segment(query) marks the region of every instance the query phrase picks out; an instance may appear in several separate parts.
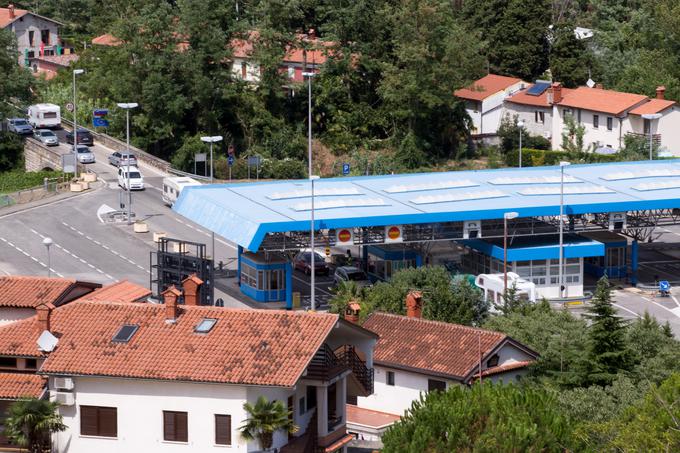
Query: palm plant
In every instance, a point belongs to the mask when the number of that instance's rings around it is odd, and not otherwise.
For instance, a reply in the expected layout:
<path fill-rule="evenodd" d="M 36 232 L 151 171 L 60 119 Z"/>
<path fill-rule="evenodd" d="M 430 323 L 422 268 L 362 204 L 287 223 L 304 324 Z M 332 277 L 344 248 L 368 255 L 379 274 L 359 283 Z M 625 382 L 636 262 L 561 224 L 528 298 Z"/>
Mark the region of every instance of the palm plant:
<path fill-rule="evenodd" d="M 297 431 L 298 427 L 294 425 L 290 418 L 291 412 L 279 401 L 268 401 L 264 396 L 260 396 L 254 406 L 249 403 L 244 403 L 244 409 L 247 413 L 248 417 L 239 429 L 243 438 L 248 441 L 257 439 L 261 449 L 265 450 L 271 448 L 273 443 L 273 433 L 278 430 L 285 430 L 289 433 L 293 433 Z"/>
<path fill-rule="evenodd" d="M 58 403 L 33 398 L 15 402 L 9 407 L 8 416 L 4 423 L 4 435 L 22 447 L 26 447 L 30 453 L 41 453 L 49 443 L 49 435 L 54 432 L 64 431 L 67 427 L 63 422 L 62 416 L 57 413 Z"/>

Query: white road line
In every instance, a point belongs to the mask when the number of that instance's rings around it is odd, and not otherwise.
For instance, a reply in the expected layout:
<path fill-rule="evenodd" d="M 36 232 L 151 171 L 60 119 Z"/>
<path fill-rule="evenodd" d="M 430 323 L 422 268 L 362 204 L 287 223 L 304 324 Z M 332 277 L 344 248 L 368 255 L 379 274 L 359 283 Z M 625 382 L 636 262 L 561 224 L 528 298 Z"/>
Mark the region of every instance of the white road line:
<path fill-rule="evenodd" d="M 639 314 L 625 307 L 615 303 L 612 303 L 612 305 L 618 308 L 628 312 L 639 318 L 640 316 Z"/>
<path fill-rule="evenodd" d="M 676 306 L 677 304 L 679 308 L 680 307 L 680 303 L 678 301 L 675 296 L 672 295 L 670 296 L 672 299 L 676 304 Z"/>
<path fill-rule="evenodd" d="M 42 262 L 13 244 L 4 238 L 0 236 L 0 240 L 6 244 L 9 245 L 16 250 L 29 257 L 41 266 L 47 269 L 47 265 Z M 61 278 L 65 277 L 63 275 L 52 268 L 48 269 L 56 275 Z M 6 272 L 3 270 L 4 274 L 10 275 L 10 274 Z"/>
<path fill-rule="evenodd" d="M 644 297 L 641 298 L 649 302 L 658 306 L 658 307 L 662 308 L 667 311 L 680 318 L 680 315 L 672 310 L 648 298 Z"/>
<path fill-rule="evenodd" d="M 213 236 L 212 235 L 196 228 L 189 224 L 177 218 L 173 217 L 176 221 L 209 237 Z M 238 250 L 238 247 L 231 244 L 222 240 L 217 237 L 216 236 L 215 241 L 220 243 L 234 250 Z"/>
<path fill-rule="evenodd" d="M 91 268 L 96 270 L 98 272 L 103 275 L 105 275 L 104 272 L 98 269 L 93 265 L 87 262 L 87 261 L 64 248 L 60 245 L 58 243 L 54 242 L 55 246 L 69 255 L 78 260 L 82 263 L 85 264 Z M 44 240 L 45 236 L 33 229 L 30 229 L 30 231 L 42 238 L 43 238 Z"/>
<path fill-rule="evenodd" d="M 293 274 L 293 278 L 302 283 L 305 284 L 311 288 L 311 286 L 310 282 L 308 282 L 294 275 Z M 318 287 L 318 284 L 316 290 L 318 292 L 319 292 L 323 293 L 327 295 L 332 296 L 333 294 L 326 291 Z"/>
<path fill-rule="evenodd" d="M 89 240 L 99 246 L 112 253 L 120 258 L 137 267 L 142 270 L 146 271 L 146 269 L 138 264 L 134 261 L 128 258 L 123 255 L 89 236 L 84 236 Z M 62 221 L 61 223 L 75 232 L 77 232 L 82 235 L 83 233 L 67 223 Z"/>

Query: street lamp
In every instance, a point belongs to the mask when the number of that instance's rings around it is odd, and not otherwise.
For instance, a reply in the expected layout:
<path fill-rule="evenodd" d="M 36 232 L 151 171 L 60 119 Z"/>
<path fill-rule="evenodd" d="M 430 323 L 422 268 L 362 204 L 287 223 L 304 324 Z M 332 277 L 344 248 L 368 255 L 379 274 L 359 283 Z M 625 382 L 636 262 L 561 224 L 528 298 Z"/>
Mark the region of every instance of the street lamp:
<path fill-rule="evenodd" d="M 560 202 L 559 225 L 559 297 L 562 298 L 564 289 L 563 278 L 564 265 L 563 260 L 564 260 L 563 243 L 563 221 L 564 199 L 564 168 L 570 164 L 570 162 L 564 161 L 559 162 L 561 175 L 560 182 Z"/>
<path fill-rule="evenodd" d="M 74 138 L 73 151 L 74 154 L 77 154 L 77 108 L 76 85 L 76 75 L 84 74 L 85 70 L 83 69 L 74 69 L 73 72 L 73 134 Z"/>
<path fill-rule="evenodd" d="M 126 180 L 127 180 L 128 202 L 128 225 L 132 224 L 131 200 L 130 175 L 130 138 L 129 115 L 129 110 L 138 107 L 138 103 L 117 103 L 118 107 L 126 110 L 126 142 L 127 162 L 126 171 L 127 175 Z"/>
<path fill-rule="evenodd" d="M 205 136 L 201 137 L 201 141 L 202 141 L 210 144 L 210 181 L 212 184 L 213 180 L 213 143 L 218 142 L 223 140 L 223 136 Z"/>
<path fill-rule="evenodd" d="M 52 239 L 48 237 L 45 237 L 42 242 L 45 247 L 46 247 L 47 251 L 47 264 L 48 278 L 51 277 L 51 266 L 50 251 L 50 247 L 53 243 Z"/>
<path fill-rule="evenodd" d="M 504 273 L 504 297 L 507 293 L 507 287 L 508 289 L 507 280 L 507 252 L 508 220 L 515 219 L 520 215 L 516 212 L 505 212 L 504 215 L 504 239 L 503 243 L 504 251 L 504 261 L 503 265 Z"/>
<path fill-rule="evenodd" d="M 525 124 L 523 120 L 518 120 L 517 125 L 519 129 L 519 168 L 522 168 L 522 136 L 523 128 Z"/>
<path fill-rule="evenodd" d="M 657 113 L 652 114 L 642 114 L 642 118 L 649 121 L 649 160 L 653 160 L 653 144 L 652 125 L 652 121 L 661 118 L 663 114 Z"/>
<path fill-rule="evenodd" d="M 307 71 L 302 73 L 302 76 L 307 78 L 308 84 L 308 175 L 311 182 L 311 210 L 310 231 L 311 259 L 310 263 L 311 267 L 310 276 L 311 274 L 311 283 L 310 304 L 311 310 L 315 310 L 316 306 L 315 301 L 315 231 L 314 204 L 314 181 L 320 177 L 314 176 L 312 170 L 312 99 L 311 82 L 316 73 Z"/>

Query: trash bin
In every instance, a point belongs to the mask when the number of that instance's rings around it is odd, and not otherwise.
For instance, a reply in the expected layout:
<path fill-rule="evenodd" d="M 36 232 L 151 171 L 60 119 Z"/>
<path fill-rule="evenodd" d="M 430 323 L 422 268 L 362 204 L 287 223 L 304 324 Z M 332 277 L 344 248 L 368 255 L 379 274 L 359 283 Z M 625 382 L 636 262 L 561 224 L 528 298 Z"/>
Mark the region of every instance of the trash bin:
<path fill-rule="evenodd" d="M 293 309 L 299 309 L 301 306 L 301 300 L 300 293 L 298 292 L 293 292 L 292 295 L 292 303 Z"/>

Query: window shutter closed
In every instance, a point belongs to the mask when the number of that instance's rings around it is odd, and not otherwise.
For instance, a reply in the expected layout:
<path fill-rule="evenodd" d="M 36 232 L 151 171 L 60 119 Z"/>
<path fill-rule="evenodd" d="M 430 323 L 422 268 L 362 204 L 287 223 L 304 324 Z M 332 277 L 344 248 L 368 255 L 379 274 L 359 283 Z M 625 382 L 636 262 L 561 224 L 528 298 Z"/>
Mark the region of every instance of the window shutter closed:
<path fill-rule="evenodd" d="M 176 415 L 176 441 L 181 442 L 188 442 L 187 412 L 177 412 Z"/>
<path fill-rule="evenodd" d="M 168 441 L 183 442 L 188 442 L 187 412 L 183 412 L 163 411 L 163 422 L 164 440 Z"/>
<path fill-rule="evenodd" d="M 115 408 L 101 407 L 103 408 L 99 408 L 99 435 L 107 437 L 117 437 L 117 409 Z"/>
<path fill-rule="evenodd" d="M 81 429 L 81 435 L 87 435 L 94 436 L 98 435 L 97 407 L 88 406 L 80 406 L 81 415 L 80 419 Z"/>
<path fill-rule="evenodd" d="M 220 445 L 231 445 L 231 415 L 215 415 L 215 444 Z"/>
<path fill-rule="evenodd" d="M 164 416 L 164 440 L 169 441 L 175 441 L 175 418 L 173 412 L 165 412 L 165 410 L 163 414 Z"/>

